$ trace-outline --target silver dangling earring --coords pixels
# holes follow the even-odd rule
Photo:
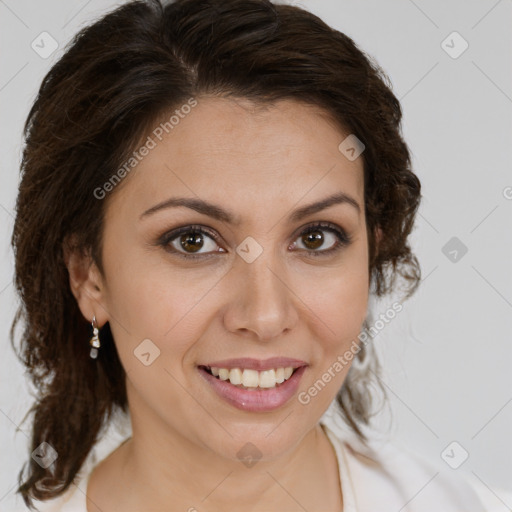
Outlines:
[[[92,321],[93,333],[92,339],[91,337],[90,342],[91,347],[90,354],[90,358],[95,359],[97,358],[98,352],[98,348],[100,348],[99,331],[96,323],[95,314]]]

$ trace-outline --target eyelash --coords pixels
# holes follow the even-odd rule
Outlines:
[[[197,234],[206,235],[211,238],[219,245],[218,237],[211,231],[203,227],[196,225],[188,225],[166,233],[159,238],[158,244],[162,246],[167,251],[189,260],[198,259],[205,259],[214,256],[218,253],[202,254],[189,254],[180,252],[169,244],[183,234]],[[308,226],[298,235],[298,238],[320,229],[333,233],[337,239],[335,245],[329,249],[316,251],[314,250],[300,249],[315,257],[326,257],[338,251],[347,246],[351,243],[352,239],[345,231],[328,222],[319,222]]]

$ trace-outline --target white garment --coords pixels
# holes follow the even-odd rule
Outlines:
[[[413,453],[397,447],[390,443],[365,446],[355,435],[349,434],[341,436],[335,433],[322,418],[320,423],[334,448],[337,458],[344,505],[343,512],[489,512],[469,483],[449,467],[436,466]],[[111,427],[113,434],[107,433],[100,443],[92,449],[78,476],[76,485],[74,484],[61,496],[45,502],[34,501],[35,506],[42,512],[86,512],[86,490],[90,474],[96,465],[132,434],[128,416],[119,415]]]

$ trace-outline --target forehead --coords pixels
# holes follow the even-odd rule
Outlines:
[[[141,213],[155,204],[171,196],[184,196],[206,199],[218,204],[231,204],[233,211],[241,210],[239,221],[243,221],[243,210],[249,215],[263,214],[263,207],[283,203],[290,206],[298,202],[307,203],[341,191],[353,197],[363,206],[364,192],[363,159],[349,160],[339,151],[338,146],[347,136],[323,111],[314,106],[287,100],[264,106],[241,99],[198,97],[196,106],[180,117],[174,116],[173,124],[167,124],[167,132],[160,127],[172,117],[173,112],[164,113],[149,134],[154,146],[137,164],[111,198],[110,204],[122,208],[123,203],[130,203],[130,211]]]

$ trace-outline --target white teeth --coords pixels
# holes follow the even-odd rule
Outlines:
[[[242,373],[241,369],[237,368],[235,368],[230,370],[229,375],[229,379],[231,383],[232,384],[236,385],[240,385],[242,382]]]
[[[284,368],[279,368],[277,369],[276,370],[276,381],[277,383],[281,383],[284,382],[285,379],[284,374]]]
[[[259,376],[258,371],[254,370],[246,369],[243,372],[242,382],[245,387],[258,387],[259,380]]]
[[[209,368],[212,374],[220,379],[225,381],[229,380],[231,384],[240,387],[250,388],[254,389],[258,387],[261,388],[274,388],[277,384],[281,384],[290,378],[294,371],[294,367],[284,367],[262,371],[247,369],[235,368],[231,369],[213,367]]]
[[[259,387],[266,388],[268,388],[275,387],[276,383],[276,379],[275,370],[271,369],[272,370],[268,370],[260,372],[259,377]]]

